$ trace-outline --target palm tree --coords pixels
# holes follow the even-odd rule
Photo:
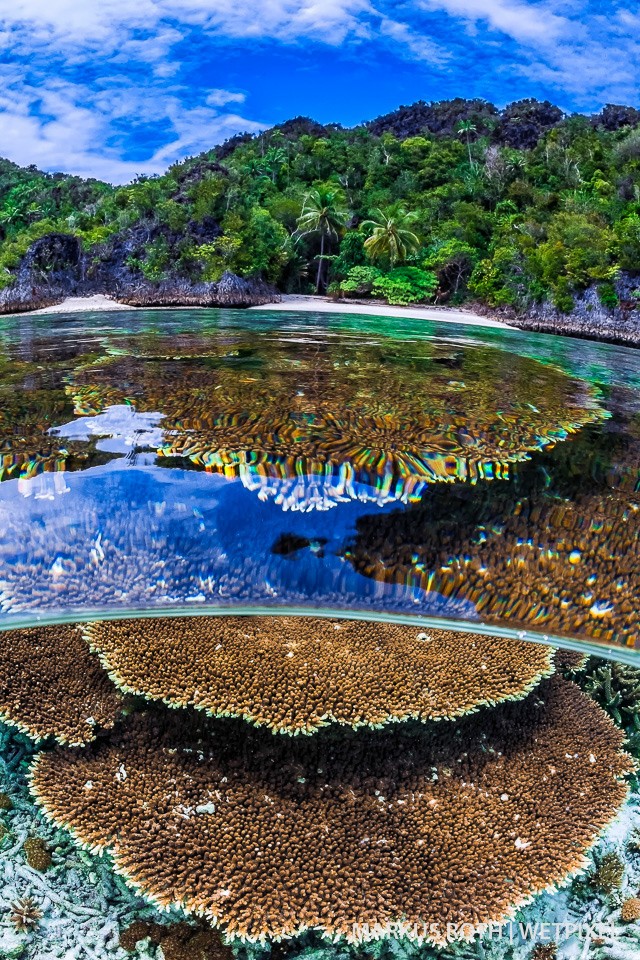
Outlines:
[[[460,136],[466,135],[466,137],[470,166],[473,163],[471,153],[471,141],[470,137],[471,133],[475,133],[477,129],[473,122],[469,120],[460,121],[457,126],[457,131]]]
[[[396,205],[385,210],[377,209],[373,211],[372,217],[361,224],[361,229],[366,232],[371,231],[370,235],[364,244],[365,250],[372,260],[387,259],[392,267],[397,263],[406,260],[409,254],[418,250],[420,246],[420,239],[409,227],[417,218],[417,213],[407,212],[404,207]]]
[[[316,281],[316,294],[320,290],[326,245],[327,241],[333,238],[337,239],[344,228],[348,218],[348,213],[344,205],[345,201],[343,192],[337,188],[321,188],[313,189],[306,195],[300,216],[297,222],[299,235],[319,234],[321,239],[320,251]]]

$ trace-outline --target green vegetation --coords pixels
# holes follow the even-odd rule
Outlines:
[[[217,281],[227,270],[246,277],[259,275],[286,292],[328,291],[338,297],[378,297],[391,303],[483,301],[491,306],[523,308],[547,299],[563,312],[571,310],[576,292],[593,286],[608,309],[618,305],[615,281],[620,271],[640,272],[640,113],[630,108],[608,107],[597,117],[564,117],[554,106],[526,100],[498,111],[488,103],[461,100],[432,105],[418,103],[360,128],[327,127],[299,118],[256,137],[241,136],[202,155],[172,166],[163,177],[141,178],[121,188],[0,162],[0,287],[10,285],[23,256],[33,241],[51,232],[77,235],[87,256],[87,277],[113,268],[154,282],[170,278]]]

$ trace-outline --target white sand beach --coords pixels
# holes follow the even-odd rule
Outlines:
[[[281,302],[248,308],[252,310],[283,312],[292,312],[338,313],[369,316],[381,316],[453,323],[496,328],[508,328],[508,324],[462,309],[427,306],[400,307],[374,303],[356,303],[345,301],[334,301],[321,296],[301,295],[283,295]],[[136,310],[141,308],[125,305],[102,294],[88,297],[71,297],[58,304],[35,311],[12,315],[37,315],[111,311]],[[156,309],[203,309],[196,307],[172,308],[153,308]]]
[[[68,298],[62,302],[39,310],[15,314],[12,315],[30,315],[53,314],[86,312],[101,311],[118,311],[136,309],[99,294],[87,297],[76,297]]]
[[[331,300],[321,296],[303,295],[282,295],[282,302],[249,308],[272,311],[300,311],[324,313],[337,313],[370,316],[379,316],[415,319],[499,328],[511,328],[508,324],[463,309],[415,305],[411,307],[402,307],[373,303],[359,303]]]

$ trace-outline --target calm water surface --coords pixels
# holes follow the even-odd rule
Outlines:
[[[446,623],[609,646],[629,660],[640,645],[638,620],[640,587],[640,354],[634,350],[510,331],[372,318],[198,310],[6,318],[0,324],[0,626],[134,614],[299,610]]]

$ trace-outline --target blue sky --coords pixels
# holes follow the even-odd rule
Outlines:
[[[633,5],[598,0],[273,0],[0,0],[0,154],[20,163],[123,182],[139,174],[162,172],[171,161],[202,151],[241,130],[257,131],[298,114],[351,125],[418,99],[435,100],[456,96],[483,97],[501,105],[524,96],[546,97],[567,110],[598,110],[606,101],[640,106],[640,14]]]

